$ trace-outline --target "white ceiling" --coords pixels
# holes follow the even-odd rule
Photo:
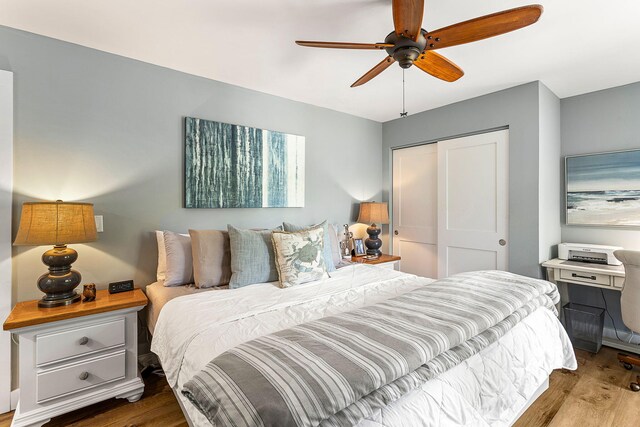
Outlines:
[[[402,107],[402,71],[396,64],[367,84],[353,89],[348,86],[385,57],[383,52],[302,48],[294,44],[295,39],[360,42],[381,42],[393,28],[390,0],[108,0],[0,0],[0,24],[259,91],[380,121],[397,118]],[[411,114],[535,80],[541,80],[561,98],[625,84],[640,80],[640,24],[640,2],[636,0],[580,1],[540,0],[546,9],[539,22],[527,28],[491,39],[438,51],[462,67],[466,75],[454,83],[442,82],[413,67],[406,72],[407,110]],[[423,28],[431,30],[479,16],[527,4],[526,0],[475,0],[439,1],[427,0]]]

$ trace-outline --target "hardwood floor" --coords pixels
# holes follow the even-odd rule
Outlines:
[[[518,427],[569,426],[592,427],[623,427],[640,425],[640,393],[629,390],[629,383],[638,373],[638,367],[631,371],[625,370],[617,361],[617,350],[603,346],[598,354],[577,350],[578,369],[574,371],[561,370],[553,373],[550,378],[550,387],[523,415],[514,426]]]
[[[593,354],[579,350],[576,352],[579,366],[577,371],[556,371],[551,375],[549,388],[523,415],[514,426],[521,427],[569,427],[573,426],[586,427],[623,427],[640,425],[640,393],[634,393],[629,388],[630,381],[639,372],[638,368],[628,371],[618,364],[616,357],[618,351],[604,346],[598,354]],[[98,427],[107,426],[116,427],[187,426],[174,395],[163,377],[152,375],[145,379],[146,388],[142,399],[135,403],[129,403],[125,400],[112,399],[56,418],[45,426],[50,427]],[[0,427],[9,427],[12,416],[11,413],[0,416]]]

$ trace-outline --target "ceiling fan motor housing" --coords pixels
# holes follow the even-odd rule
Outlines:
[[[385,39],[385,43],[393,44],[394,46],[386,49],[387,53],[395,59],[402,68],[408,68],[412,66],[414,62],[425,49],[427,41],[424,35],[427,31],[421,30],[417,41],[414,40],[403,35],[398,35],[394,32],[391,32]]]

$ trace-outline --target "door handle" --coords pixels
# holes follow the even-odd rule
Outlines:
[[[394,233],[394,235],[398,235],[399,234],[398,230],[395,230]]]
[[[501,246],[505,246],[507,243],[508,242],[504,239],[500,239],[499,241],[499,245]]]

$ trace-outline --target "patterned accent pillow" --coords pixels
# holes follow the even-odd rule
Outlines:
[[[272,238],[275,254],[276,265],[278,272],[280,288],[284,288],[322,279],[328,277],[323,251],[324,245],[324,227],[313,228],[295,232],[273,231]]]
[[[326,220],[321,223],[309,226],[302,226],[286,222],[283,222],[284,231],[289,232],[296,232],[319,227],[322,227],[324,231],[323,241],[324,243],[323,252],[327,271],[331,272],[336,270],[334,263],[331,246],[332,242],[330,237],[330,233],[334,230],[330,226]]]

